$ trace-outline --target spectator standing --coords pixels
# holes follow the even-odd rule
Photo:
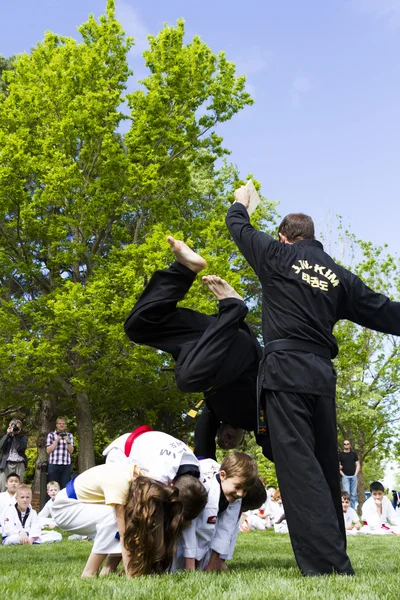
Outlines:
[[[349,440],[344,440],[343,445],[343,451],[339,453],[340,473],[342,480],[342,489],[350,494],[350,504],[351,508],[355,509],[357,500],[357,491],[358,475],[360,468],[360,464],[357,453],[351,450],[351,445]]]
[[[0,491],[4,492],[6,488],[5,484],[8,475],[13,472],[19,476],[21,482],[23,481],[25,469],[27,465],[27,459],[25,452],[28,440],[27,436],[22,433],[22,422],[14,417],[10,422],[5,434],[0,440],[0,449],[1,453],[0,466]]]
[[[58,417],[56,421],[56,430],[48,433],[46,442],[48,458],[48,480],[58,482],[62,490],[71,478],[71,456],[74,450],[74,442],[72,433],[66,431],[67,421],[65,417]]]

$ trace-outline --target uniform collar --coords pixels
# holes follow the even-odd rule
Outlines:
[[[313,246],[323,250],[323,245],[317,240],[312,240],[306,239],[304,240],[299,240],[293,243],[293,245],[299,245],[303,246],[305,245],[309,246]]]

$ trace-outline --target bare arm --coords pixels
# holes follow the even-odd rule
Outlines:
[[[115,505],[115,507],[117,522],[118,531],[120,535],[121,546],[122,558],[125,571],[127,577],[130,577],[129,570],[129,565],[130,557],[129,553],[126,548],[124,542],[125,525],[124,510],[124,505]]]
[[[355,476],[359,476],[358,475],[360,471],[360,462],[359,460],[355,462],[356,467],[355,472]]]

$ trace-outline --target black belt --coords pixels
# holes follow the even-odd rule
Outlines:
[[[279,351],[294,351],[309,352],[321,356],[329,360],[333,359],[331,351],[327,348],[318,344],[315,344],[298,340],[288,339],[279,339],[267,343],[264,348],[264,356],[272,352]]]

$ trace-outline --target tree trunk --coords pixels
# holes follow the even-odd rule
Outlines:
[[[32,486],[33,492],[40,492],[40,475],[42,463],[47,462],[46,442],[47,434],[55,428],[56,410],[56,398],[51,396],[45,396],[40,399],[38,421],[38,429],[39,429],[36,443],[38,452],[35,464],[35,471]]]
[[[79,445],[78,450],[78,469],[80,473],[94,466],[95,466],[93,426],[89,399],[87,393],[84,391],[76,394],[77,405],[76,406],[76,411],[78,438]]]

